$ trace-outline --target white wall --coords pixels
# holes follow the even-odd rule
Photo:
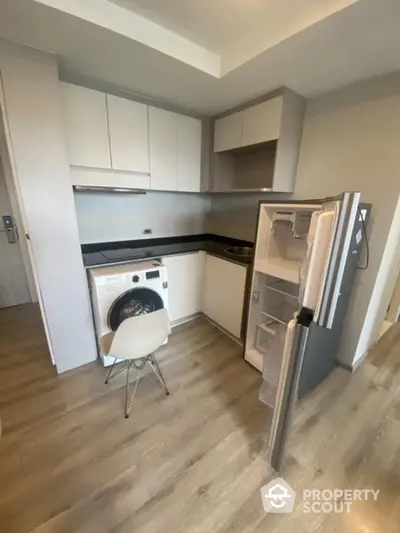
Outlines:
[[[400,151],[398,147],[400,136],[400,75],[396,74],[357,84],[328,94],[308,102],[294,198],[316,198],[337,194],[345,190],[361,191],[362,201],[373,203],[372,216],[368,227],[371,255],[368,271],[358,272],[347,317],[339,358],[345,365],[350,365],[363,354],[373,340],[374,333],[382,324],[390,296],[391,277],[377,279],[400,191]],[[254,239],[257,205],[261,196],[255,195],[232,199],[226,196],[213,198],[208,232],[229,233],[232,237]],[[375,311],[363,327],[374,291],[374,302],[379,301],[379,307],[374,304]],[[388,244],[386,258],[393,257],[393,239]],[[379,282],[375,293],[373,287]],[[274,195],[263,195],[266,199]]]
[[[81,257],[78,232],[65,143],[63,133],[56,57],[0,40],[0,69],[5,101],[6,118],[9,129],[15,178],[25,225],[24,231],[30,234],[30,247],[39,284],[53,354],[59,373],[96,359],[96,349],[86,280]]]
[[[81,243],[88,243],[174,236],[181,235],[200,234],[205,232],[205,221],[210,208],[210,200],[204,195],[177,193],[150,192],[145,195],[139,195],[120,193],[76,192],[74,196]],[[149,235],[143,235],[144,228],[151,228],[153,233]]]
[[[366,351],[370,343],[372,331],[382,324],[388,302],[384,300],[385,286],[377,279],[400,191],[400,152],[397,145],[400,135],[400,76],[389,76],[343,89],[310,102],[307,109],[296,187],[296,196],[301,197],[336,194],[344,190],[361,190],[362,201],[372,203],[372,213],[368,228],[370,248],[370,264],[367,270],[358,272],[343,334],[339,357],[344,364],[350,365]],[[381,302],[375,316],[365,320],[374,289],[378,282],[374,298]],[[389,256],[392,245],[389,241]]]

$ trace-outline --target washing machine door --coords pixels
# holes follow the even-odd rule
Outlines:
[[[109,327],[112,331],[116,331],[119,325],[127,318],[150,313],[158,310],[164,308],[163,300],[157,292],[149,288],[135,288],[131,289],[119,296],[112,305],[109,311],[108,318]]]

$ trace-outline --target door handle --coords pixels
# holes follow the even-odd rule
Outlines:
[[[13,219],[11,215],[6,215],[2,217],[2,218],[4,226],[4,229],[0,229],[0,231],[5,232],[7,237],[8,242],[9,244],[13,244],[17,242],[19,236],[18,235],[18,231],[16,226],[13,221]]]

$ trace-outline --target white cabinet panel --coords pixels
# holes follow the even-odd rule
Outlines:
[[[200,192],[201,182],[201,154],[202,132],[202,124],[200,120],[190,117],[178,115],[178,137],[177,182],[177,187],[179,191]]]
[[[106,95],[100,92],[67,83],[61,83],[61,93],[66,137],[70,165],[99,168],[110,169],[111,165],[106,100]]]
[[[153,107],[149,107],[149,130],[150,152],[150,166],[151,188],[158,190],[178,190],[177,179],[178,129],[178,115],[174,113]]]
[[[240,147],[242,143],[242,118],[243,114],[241,111],[216,120],[214,127],[214,152],[218,152],[232,149]]]
[[[88,169],[73,167],[70,170],[71,181],[72,185],[91,187],[112,187],[146,189],[150,189],[150,178],[148,174],[131,174],[123,172],[113,171],[98,169]]]
[[[187,254],[163,257],[163,263],[167,267],[168,285],[169,311],[169,317],[172,322],[181,320],[194,314],[201,310],[204,272],[204,253],[201,252]]]
[[[260,104],[251,107],[243,111],[242,146],[252,145],[267,141],[279,139],[282,110],[283,97],[276,97]]]
[[[112,168],[116,170],[129,171],[145,173],[149,173],[149,153],[148,130],[148,118],[147,105],[111,95],[107,95],[107,106],[108,110]]]
[[[206,315],[233,335],[238,338],[240,338],[246,276],[246,267],[209,255],[208,254],[206,260],[205,283],[205,289],[203,306],[203,310]]]

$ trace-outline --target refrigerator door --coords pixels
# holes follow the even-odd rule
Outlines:
[[[322,211],[314,212],[308,237],[306,257],[300,273],[300,301],[302,306],[314,312],[314,321],[320,326],[331,329],[336,310],[344,271],[356,220],[360,197],[360,193],[355,192],[351,193],[345,193],[340,197],[324,202]]]
[[[309,330],[306,316],[304,320],[293,319],[288,325],[285,345],[274,410],[268,446],[269,454],[269,463],[275,470],[279,471],[282,462],[294,407],[296,403],[299,379]]]

